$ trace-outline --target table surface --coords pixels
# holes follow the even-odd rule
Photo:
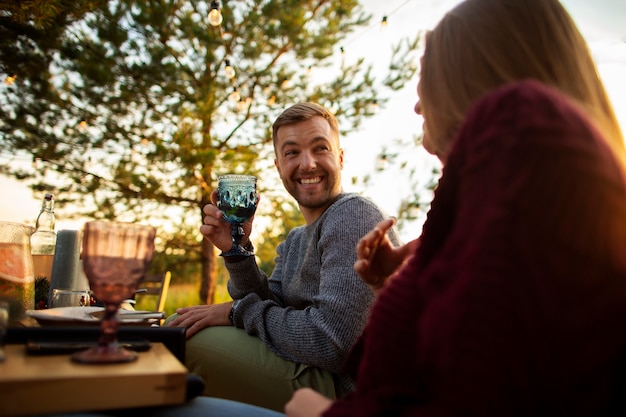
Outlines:
[[[0,363],[0,416],[24,416],[49,413],[102,410],[183,403],[185,399],[187,370],[162,343],[153,343],[148,351],[140,352],[137,360],[131,363],[86,365],[72,362],[69,355],[51,355],[33,356],[26,353],[24,345],[18,344],[5,346],[6,360]]]

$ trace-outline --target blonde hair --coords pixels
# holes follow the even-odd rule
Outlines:
[[[622,161],[625,153],[623,136],[613,110],[586,43],[569,14],[557,0],[466,0],[450,11],[427,36],[421,71],[420,96],[424,114],[429,120],[429,135],[433,141],[448,148],[449,143],[474,100],[495,87],[518,80],[532,78],[558,89],[583,108]]]

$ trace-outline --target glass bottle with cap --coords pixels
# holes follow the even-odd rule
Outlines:
[[[35,230],[31,237],[31,252],[33,259],[34,272],[35,280],[44,277],[49,283],[51,275],[54,256],[56,243],[54,204],[54,196],[48,192],[44,197],[41,210],[37,218]]]

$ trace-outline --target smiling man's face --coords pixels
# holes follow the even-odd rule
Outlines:
[[[275,144],[276,159],[275,164],[285,188],[298,202],[307,224],[309,224],[322,214],[338,195],[342,192],[341,181],[341,171],[343,167],[343,151],[339,146],[339,139],[332,131],[327,121],[322,116],[316,116],[308,120],[281,126],[277,132]]]

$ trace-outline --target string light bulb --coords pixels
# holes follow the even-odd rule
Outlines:
[[[382,17],[381,23],[381,27],[383,27],[383,28],[387,26],[388,22],[388,18],[386,15]]]
[[[379,156],[377,160],[376,169],[378,171],[382,171],[386,169],[389,163],[389,161],[388,156],[384,153],[380,155]]]
[[[235,77],[236,73],[233,67],[232,67],[229,59],[225,59],[225,64],[224,73],[227,78],[232,79]]]
[[[15,81],[17,76],[15,74],[11,74],[7,76],[4,81],[4,84],[8,86],[13,85]]]
[[[209,23],[213,26],[218,26],[222,23],[223,19],[219,6],[219,2],[215,0],[211,1],[211,8],[209,13],[208,14],[208,19]]]
[[[230,94],[228,98],[231,102],[236,103],[237,103],[240,101],[241,97],[237,87],[235,86]]]
[[[373,99],[372,101],[367,104],[367,109],[369,113],[376,113],[378,109],[378,103],[377,99]]]
[[[249,97],[244,99],[242,98],[237,104],[237,110],[239,111],[243,111],[250,105],[252,101]]]

